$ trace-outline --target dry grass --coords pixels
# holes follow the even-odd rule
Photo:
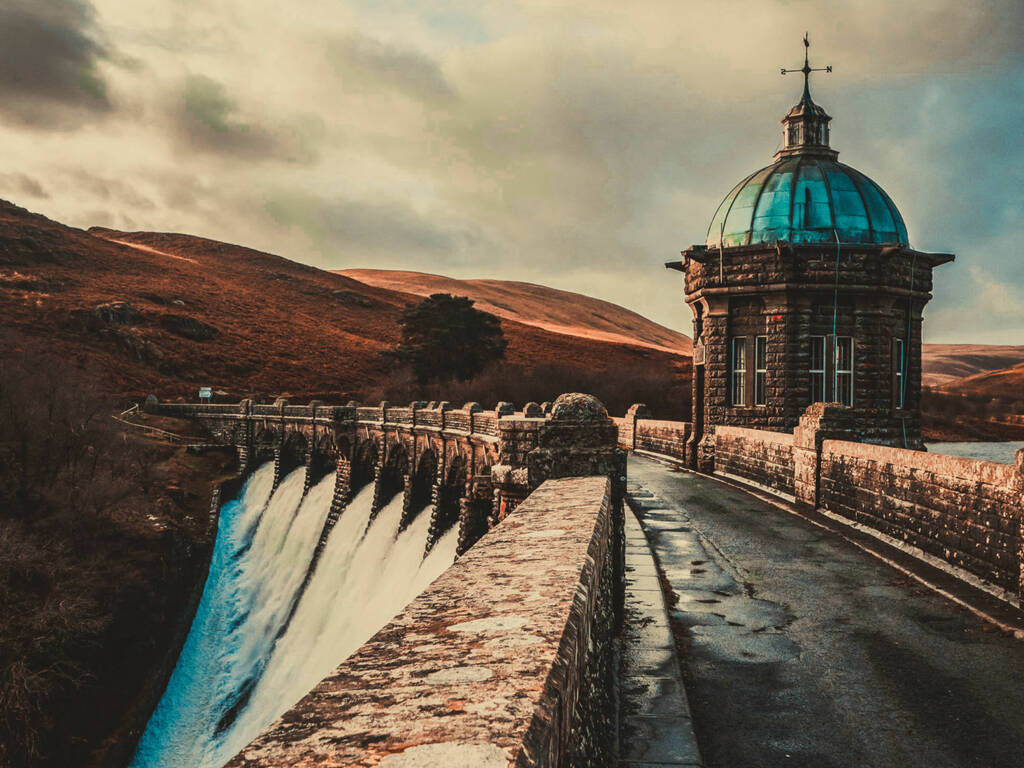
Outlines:
[[[205,521],[194,513],[205,510],[205,498],[169,482],[168,472],[189,478],[177,462],[178,449],[122,435],[109,417],[111,403],[89,386],[87,372],[51,358],[37,358],[31,367],[7,363],[0,367],[0,617],[0,767],[93,765],[104,740],[120,727],[161,658],[162,646],[155,638],[170,636],[197,568],[206,531]],[[205,490],[209,474],[196,480]]]

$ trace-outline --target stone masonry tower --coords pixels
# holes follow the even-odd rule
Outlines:
[[[693,434],[687,456],[693,466],[708,458],[714,427],[726,425],[781,431],[793,431],[807,406],[816,402],[839,402],[853,409],[858,440],[902,447],[922,448],[920,414],[922,312],[931,297],[933,267],[954,260],[951,254],[921,253],[910,248],[905,224],[892,199],[870,178],[839,161],[829,142],[830,116],[812,100],[809,88],[810,67],[805,56],[803,97],[783,119],[782,145],[771,164],[747,176],[728,193],[712,218],[705,243],[682,252],[683,260],[665,265],[684,274],[685,299],[694,314]]]

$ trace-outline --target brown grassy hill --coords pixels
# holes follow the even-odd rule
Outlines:
[[[87,232],[70,228],[6,203],[0,203],[0,310],[13,337],[6,340],[7,354],[30,355],[41,349],[53,350],[67,359],[99,361],[109,372],[104,390],[135,399],[153,390],[165,396],[191,396],[199,385],[212,385],[233,395],[289,393],[298,398],[326,396],[335,401],[377,392],[396,372],[396,361],[387,353],[397,342],[400,311],[418,298],[297,263],[271,254],[183,234],[127,233],[96,228]],[[687,375],[681,355],[631,340],[616,342],[561,333],[503,318],[503,327],[509,341],[507,363],[522,372],[550,366],[607,374],[657,368]],[[96,309],[116,301],[130,305]]]
[[[500,317],[561,334],[596,340],[644,346],[689,356],[692,351],[692,340],[683,334],[658,324],[636,313],[615,304],[579,294],[525,282],[494,280],[461,280],[433,274],[407,271],[368,269],[347,269],[336,272],[371,285],[421,296],[442,293],[467,296],[475,301],[477,307]]]
[[[1024,440],[1024,347],[984,345],[926,345],[924,352],[924,382],[926,386],[922,403],[925,435],[930,439],[951,440]]]
[[[992,398],[1011,400],[1024,404],[1024,360],[1011,367],[983,372],[950,382],[943,387],[943,391],[964,395],[969,397]]]
[[[1011,367],[1024,361],[1024,346],[955,344],[925,344],[922,352],[923,382],[925,386],[944,388],[959,380],[982,373]]]

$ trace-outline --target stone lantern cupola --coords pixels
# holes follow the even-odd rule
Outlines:
[[[838,152],[829,147],[829,125],[832,119],[823,108],[813,102],[810,93],[809,80],[811,71],[832,71],[832,66],[816,69],[810,67],[808,58],[809,40],[805,34],[805,65],[799,70],[780,70],[785,74],[795,71],[803,72],[804,78],[804,88],[802,98],[782,120],[783,129],[782,148],[774,156],[776,160],[798,154],[812,154],[834,159],[838,156]]]
[[[812,100],[809,85],[810,67],[805,36],[805,60],[803,68],[784,71],[804,74],[803,96],[783,119],[783,141],[773,163],[746,176],[725,196],[711,220],[704,243],[682,251],[683,259],[665,265],[684,274],[684,294],[694,316],[693,434],[687,453],[693,465],[709,467],[713,462],[714,429],[719,425],[792,432],[806,408],[815,402],[837,402],[851,409],[856,418],[856,440],[920,449],[921,337],[923,309],[931,297],[933,267],[953,260],[953,255],[912,250],[902,215],[882,187],[860,171],[838,161],[838,152],[830,147],[829,114]]]

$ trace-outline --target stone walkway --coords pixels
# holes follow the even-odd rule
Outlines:
[[[656,766],[693,768],[703,766],[693,730],[690,712],[682,682],[676,651],[653,556],[640,523],[627,507],[625,516],[626,554],[625,628],[620,679],[620,768],[652,768]]]
[[[669,612],[685,653],[680,659],[694,725],[706,768],[985,768],[1024,765],[1024,645],[849,543],[842,537],[726,484],[642,458],[629,458],[629,497],[670,587],[674,605]]]

